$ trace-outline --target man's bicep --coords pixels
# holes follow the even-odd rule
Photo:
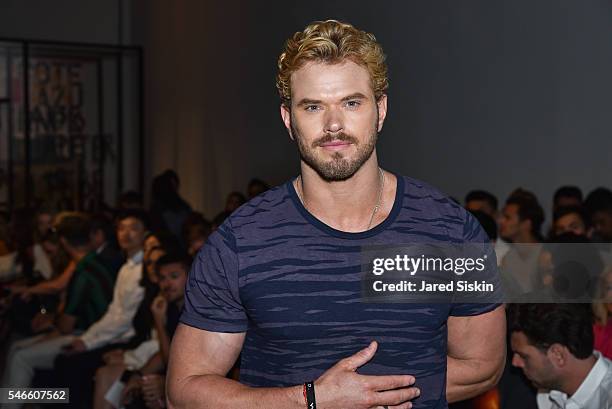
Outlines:
[[[488,360],[493,359],[504,353],[506,348],[506,320],[504,306],[502,305],[493,310],[480,315],[464,316],[452,316],[448,318],[448,356],[459,359],[479,359]]]
[[[189,377],[201,375],[214,375],[225,376],[232,367],[241,352],[245,337],[245,333],[228,333],[212,332],[195,328],[181,323],[178,327],[172,341],[169,365],[169,377],[179,382]]]

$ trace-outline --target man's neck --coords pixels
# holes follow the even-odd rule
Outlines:
[[[568,372],[567,376],[561,386],[561,391],[570,396],[576,393],[578,389],[582,384],[592,369],[598,359],[593,355],[588,358],[581,360],[576,360],[575,363],[572,367]]]
[[[381,175],[374,152],[372,156],[351,178],[344,181],[332,182],[325,181],[311,168],[303,163],[301,177],[297,181],[295,186],[302,199],[307,210],[324,223],[338,230],[348,232],[359,232],[367,230],[371,218],[380,196],[380,206],[374,215],[370,228],[382,222],[388,215],[393,205],[395,195],[396,183],[395,177],[391,174],[385,173],[384,189],[381,193],[382,184]]]
[[[521,232],[516,239],[517,240],[513,240],[513,243],[520,244],[530,244],[539,243],[539,240],[530,232]]]

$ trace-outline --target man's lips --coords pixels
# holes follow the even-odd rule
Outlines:
[[[320,144],[321,147],[325,149],[335,151],[343,149],[351,145],[351,142],[338,140],[334,140],[334,141],[327,142]]]

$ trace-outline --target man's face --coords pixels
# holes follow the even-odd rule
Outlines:
[[[592,222],[594,230],[602,239],[608,242],[612,242],[612,211],[608,211],[604,210],[595,212],[592,217]]]
[[[526,335],[522,332],[514,331],[511,336],[511,345],[513,352],[512,365],[521,369],[527,378],[533,383],[536,388],[551,389],[558,389],[559,385],[557,378],[557,372],[555,367],[548,357],[546,353],[537,348],[530,343]]]
[[[572,233],[578,235],[586,235],[586,227],[582,219],[578,214],[574,213],[569,213],[557,219],[554,224],[554,231],[555,235],[559,235],[565,233]]]
[[[139,219],[131,217],[127,217],[119,222],[117,229],[117,237],[118,243],[121,249],[129,253],[142,248],[145,234],[145,227]]]
[[[517,239],[521,232],[521,221],[519,215],[519,206],[515,204],[509,204],[504,207],[499,223],[500,229],[500,235],[503,239],[508,241],[513,242]]]
[[[480,211],[494,218],[496,217],[496,211],[487,201],[483,200],[471,200],[466,203],[465,208],[471,212]]]
[[[163,295],[167,300],[169,302],[176,302],[184,296],[184,290],[187,277],[187,272],[181,263],[171,263],[159,267],[158,272],[158,284]]]
[[[302,161],[312,168],[326,181],[336,181],[348,179],[371,157],[374,151],[378,133],[381,129],[386,115],[386,96],[382,96],[376,101],[372,88],[368,70],[346,59],[343,63],[333,64],[310,62],[292,74],[291,79],[292,100],[290,109],[284,105],[281,106],[281,115],[291,137],[296,140]]]

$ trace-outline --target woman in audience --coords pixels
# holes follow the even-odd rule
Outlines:
[[[606,357],[612,359],[612,270],[607,270],[601,277],[599,284],[597,295],[593,304],[595,320],[594,327],[595,349],[601,352]]]

